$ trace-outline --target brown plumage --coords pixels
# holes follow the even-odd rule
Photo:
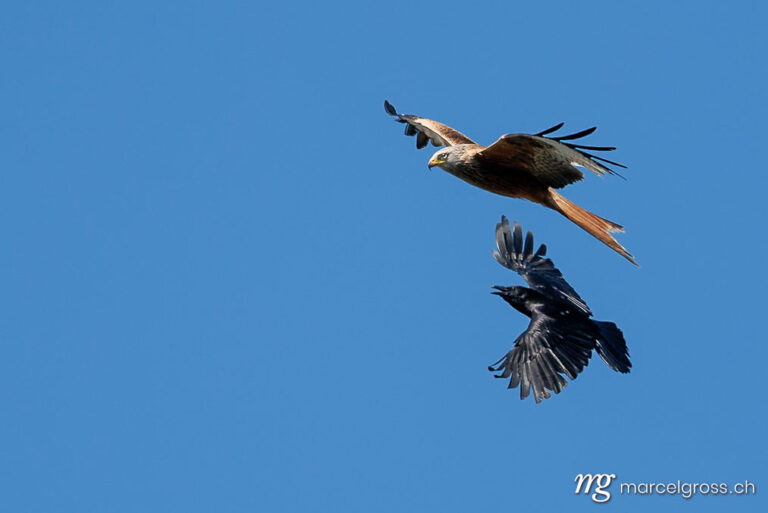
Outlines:
[[[614,147],[588,146],[565,142],[584,137],[595,131],[595,127],[565,136],[545,137],[563,127],[562,123],[536,134],[509,134],[501,136],[496,142],[486,147],[476,143],[463,134],[439,122],[411,115],[401,114],[386,100],[385,111],[406,125],[405,134],[417,137],[417,148],[424,148],[430,141],[433,146],[447,147],[436,152],[429,161],[429,167],[437,166],[471,184],[499,195],[526,199],[557,211],[636,265],[632,255],[614,239],[610,232],[624,231],[621,226],[591,213],[566,199],[554,190],[583,179],[583,174],[576,166],[587,169],[598,175],[619,174],[600,162],[621,167],[625,166],[583,151],[612,151]]]

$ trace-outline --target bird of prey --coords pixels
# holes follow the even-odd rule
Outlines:
[[[439,122],[412,115],[398,113],[386,99],[384,105],[387,113],[395,117],[398,122],[406,124],[405,135],[416,136],[416,145],[418,149],[425,147],[430,141],[435,147],[445,146],[446,148],[436,151],[429,161],[429,168],[437,166],[473,185],[500,195],[517,198],[523,198],[559,212],[637,266],[631,254],[612,237],[611,232],[622,232],[624,227],[589,212],[568,200],[554,190],[583,179],[584,174],[576,167],[584,168],[598,175],[618,174],[606,165],[627,167],[584,151],[612,151],[614,147],[588,146],[566,142],[584,137],[595,131],[595,127],[565,136],[548,136],[562,127],[563,123],[534,134],[509,134],[501,136],[496,142],[486,147],[478,144],[463,134]]]
[[[517,310],[530,318],[529,326],[515,341],[513,348],[503,357],[489,368],[497,378],[510,378],[509,388],[520,387],[521,399],[527,398],[532,388],[535,401],[550,397],[550,392],[559,393],[567,384],[564,375],[573,381],[588,363],[594,348],[609,368],[622,373],[629,373],[631,366],[626,344],[622,333],[615,323],[591,320],[592,313],[586,303],[565,280],[560,272],[546,255],[546,246],[542,244],[534,254],[533,234],[528,231],[524,243],[521,226],[515,221],[513,234],[507,219],[503,215],[496,227],[496,251],[492,254],[501,265],[514,271],[524,278],[530,288],[518,286],[494,286],[494,292]]]

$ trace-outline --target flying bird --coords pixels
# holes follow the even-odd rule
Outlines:
[[[430,168],[437,166],[470,184],[500,195],[526,199],[557,211],[636,265],[633,256],[613,238],[610,232],[623,232],[622,226],[591,213],[566,199],[554,190],[583,179],[584,175],[577,167],[585,168],[598,175],[618,174],[606,165],[625,166],[584,151],[613,151],[614,147],[589,146],[567,142],[584,137],[595,131],[595,127],[565,136],[548,135],[562,128],[564,122],[535,134],[506,134],[489,146],[482,146],[456,130],[436,121],[400,113],[385,99],[385,110],[399,122],[406,124],[405,135],[416,136],[416,147],[421,149],[431,142],[434,147],[446,147],[435,152],[428,163]]]
[[[524,278],[530,288],[519,286],[494,286],[494,292],[514,308],[530,318],[529,326],[515,341],[512,349],[488,369],[498,378],[510,378],[508,388],[520,387],[521,399],[527,398],[532,388],[536,403],[551,396],[549,392],[559,393],[567,384],[565,377],[574,380],[588,363],[593,349],[612,370],[627,374],[631,367],[627,347],[622,333],[615,323],[591,320],[592,313],[586,303],[565,280],[560,272],[546,255],[546,246],[542,244],[534,254],[533,234],[528,231],[524,243],[521,226],[515,221],[513,234],[505,216],[496,227],[496,240],[497,250],[493,252],[495,259],[503,266],[514,271]]]

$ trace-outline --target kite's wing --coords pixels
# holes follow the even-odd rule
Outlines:
[[[406,124],[405,135],[412,136],[417,135],[417,149],[425,147],[430,141],[435,147],[444,146],[452,146],[462,144],[477,144],[470,139],[456,130],[436,121],[431,120],[412,115],[400,114],[396,110],[389,102],[385,100],[384,106],[387,113],[395,117],[398,122]]]
[[[510,134],[502,136],[495,142],[477,154],[478,158],[483,159],[496,166],[523,169],[549,187],[560,188],[582,179],[584,175],[577,167],[587,169],[598,175],[611,174],[619,174],[598,161],[624,168],[624,165],[581,151],[586,149],[597,151],[613,151],[615,147],[602,147],[578,145],[561,141],[580,138],[590,134],[596,129],[595,127],[567,136],[547,138],[543,136],[557,130],[562,124],[534,135],[524,134]]]
[[[494,258],[502,265],[516,272],[525,279],[531,288],[553,299],[571,304],[581,312],[587,315],[591,315],[590,309],[571,286],[566,282],[562,275],[549,258],[545,258],[546,252],[546,245],[542,244],[537,251],[533,252],[534,243],[532,233],[528,232],[523,246],[522,228],[516,221],[514,225],[514,236],[511,232],[509,222],[506,217],[502,215],[502,221],[496,225],[496,240],[497,250],[493,252]]]

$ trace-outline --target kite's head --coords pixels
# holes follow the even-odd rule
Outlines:
[[[441,148],[433,154],[428,163],[429,168],[436,166],[442,167],[444,165],[449,162],[451,155],[450,148]]]
[[[457,174],[467,167],[473,165],[472,153],[472,148],[477,148],[477,145],[463,144],[442,148],[436,151],[430,159],[428,163],[429,168],[436,166],[440,167],[444,170],[454,174]]]
[[[431,158],[428,164],[429,168],[436,166],[438,166],[447,171],[457,170],[463,165],[468,158],[467,152],[465,147],[471,145],[457,145],[455,146],[445,147],[436,151]]]

